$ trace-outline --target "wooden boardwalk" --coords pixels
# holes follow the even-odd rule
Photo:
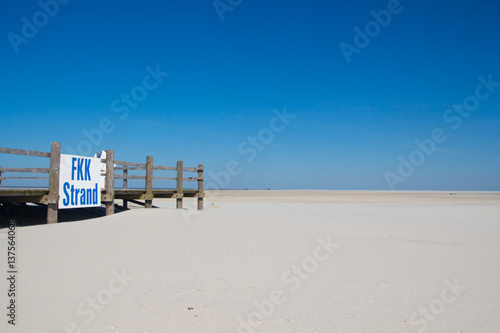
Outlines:
[[[184,167],[182,161],[178,161],[176,166],[153,165],[153,157],[148,156],[145,163],[130,162],[114,160],[114,150],[106,150],[106,159],[101,159],[101,162],[106,164],[106,188],[101,190],[101,201],[106,207],[106,215],[114,214],[115,200],[123,199],[123,206],[126,210],[128,201],[143,200],[145,208],[152,208],[153,198],[176,198],[176,208],[183,209],[183,197],[197,198],[198,203],[197,210],[203,210],[204,191],[203,187],[204,175],[204,167],[202,163],[195,167]],[[44,152],[6,148],[0,148],[0,154],[11,154],[50,158],[50,168],[0,168],[0,203],[34,203],[47,205],[47,223],[57,223],[58,217],[60,143],[54,141],[51,146],[51,152]],[[7,179],[49,179],[49,186],[44,188],[1,187],[1,181]],[[170,189],[161,189],[153,188],[153,181],[159,179],[176,181],[176,188]],[[128,179],[145,179],[145,189],[128,188]],[[153,176],[154,170],[175,171],[177,177],[163,177]],[[48,176],[38,176],[6,177],[4,173],[25,173],[48,174]],[[185,181],[197,182],[197,189],[184,189],[183,185]],[[131,170],[144,170],[146,175],[128,175]],[[115,188],[115,179],[123,179],[123,188]],[[197,176],[185,177],[183,173],[195,173]],[[121,171],[121,174],[115,173]]]

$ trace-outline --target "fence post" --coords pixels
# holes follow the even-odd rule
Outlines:
[[[151,156],[147,156],[146,171],[146,182],[145,187],[146,193],[145,208],[152,208],[152,199],[153,193],[152,195],[153,179],[153,157]]]
[[[123,188],[126,189],[128,188],[128,166],[124,165],[126,166],[123,166]],[[128,209],[128,200],[124,199],[123,200],[123,207],[124,209]]]
[[[61,144],[58,142],[52,142],[51,145],[50,168],[49,175],[49,189],[48,200],[47,219],[47,224],[52,224],[58,222],[58,210],[59,190],[60,160]]]
[[[204,200],[203,196],[204,186],[203,181],[204,183],[204,166],[203,164],[199,164],[198,167],[198,189],[199,195],[200,195],[197,200],[197,209],[199,210],[203,210],[203,206]]]
[[[114,150],[106,150],[106,196],[108,200],[105,204],[106,206],[106,215],[110,215],[114,214]]]
[[[176,208],[178,209],[182,209],[183,207],[183,161],[177,161],[177,189]]]

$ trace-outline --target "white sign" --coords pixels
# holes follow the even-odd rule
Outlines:
[[[101,200],[100,179],[101,173],[100,169],[101,165],[101,159],[97,158],[85,157],[72,155],[60,154],[60,161],[59,197],[59,209],[93,207],[97,207],[101,206]]]

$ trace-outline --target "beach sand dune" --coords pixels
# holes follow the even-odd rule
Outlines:
[[[406,193],[306,191],[208,191],[205,211],[197,213],[194,201],[186,200],[185,210],[176,210],[172,200],[155,200],[156,209],[137,208],[111,216],[75,222],[17,228],[18,248],[17,316],[15,328],[8,324],[5,317],[0,323],[1,332],[333,332],[500,332],[500,197],[499,193]],[[7,229],[0,229],[1,252],[6,253]],[[8,284],[2,278],[0,294],[7,295]],[[5,253],[0,262],[0,271],[7,272]]]

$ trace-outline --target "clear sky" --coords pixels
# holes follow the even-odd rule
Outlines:
[[[181,158],[187,167],[205,163],[207,186],[227,188],[413,190],[500,190],[500,2],[492,0],[472,1],[391,0],[361,1],[273,1],[253,0],[129,1],[5,0],[0,5],[1,49],[1,117],[0,146],[48,151],[52,141],[61,141],[63,153],[76,152],[86,156],[102,149],[113,149],[118,160],[143,162],[148,154],[155,157],[155,164],[172,165]],[[0,155],[0,166],[19,167],[15,156]]]

